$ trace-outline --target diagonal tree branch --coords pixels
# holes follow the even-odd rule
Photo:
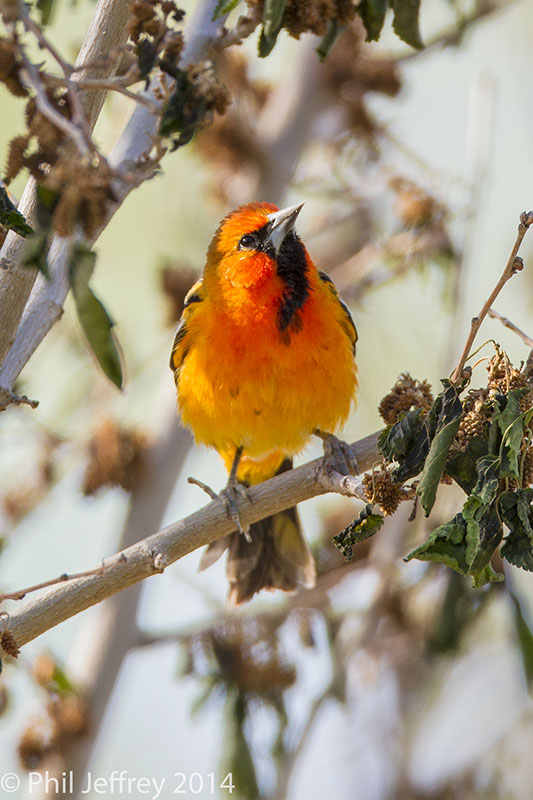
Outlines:
[[[227,517],[224,504],[216,500],[189,516],[134,544],[107,560],[105,572],[64,583],[26,604],[10,616],[9,624],[5,626],[11,633],[20,647],[56,625],[126,588],[155,574],[164,572],[167,566],[191,552],[235,530],[234,522]],[[245,500],[239,501],[239,512],[242,523],[247,525],[306,500],[337,488],[341,493],[346,494],[346,480],[334,472],[324,470],[324,459],[320,458],[250,488],[251,503]],[[369,469],[379,457],[377,442],[378,433],[374,433],[354,444],[354,451],[361,472]]]
[[[10,231],[0,251],[0,329],[2,333],[0,340],[0,365],[3,361],[13,343],[24,310],[37,276],[37,270],[22,267],[21,263],[26,240]],[[102,59],[113,49],[127,40],[127,30],[128,0],[99,0],[91,25],[86,35],[75,64],[80,65]],[[102,107],[106,94],[103,90],[83,92],[81,102],[85,112],[89,130],[93,129]],[[36,224],[36,182],[30,177],[20,201],[19,209],[31,225]],[[99,73],[90,68],[80,71],[77,77],[87,78]],[[8,388],[4,382],[0,378],[0,386]]]
[[[14,335],[13,343],[0,368],[0,394],[9,395],[16,379],[47,333],[60,317],[69,288],[67,272],[72,242],[55,236],[52,242],[48,259],[51,278],[47,280],[40,274],[28,303],[17,318],[18,331],[9,324],[6,328],[6,339]],[[157,128],[158,117],[144,105],[138,104],[134,110],[130,119],[109,158],[109,165],[119,174],[127,175],[132,168],[138,166],[143,158],[152,148]],[[185,31],[187,44],[182,60],[185,65],[201,60],[217,42],[217,38],[223,22],[223,18],[213,21],[213,14],[217,0],[207,0],[199,4]],[[152,176],[154,167],[141,178],[117,181],[115,189],[116,202],[108,205],[105,227],[129,194],[143,179]],[[2,258],[0,264],[9,264],[8,272],[19,275],[26,286],[31,273],[31,288],[35,279],[34,270],[14,266],[14,260],[21,255],[13,252],[8,248],[6,252],[7,262]],[[0,330],[3,326],[2,315],[3,304],[9,305],[9,282],[2,288],[2,270],[0,270]],[[155,78],[145,96],[159,107],[159,81]],[[90,49],[81,49],[86,60],[91,56]],[[2,256],[7,245],[10,233],[2,251]],[[3,356],[1,345],[0,341],[0,362]],[[12,302],[15,306],[17,297],[13,296]]]

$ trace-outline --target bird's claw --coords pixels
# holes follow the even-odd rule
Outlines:
[[[188,477],[188,483],[199,486],[212,500],[219,500],[224,503],[226,510],[227,516],[233,520],[238,530],[245,538],[248,542],[252,541],[249,531],[249,526],[243,527],[239,515],[237,504],[238,497],[247,499],[250,503],[252,502],[248,487],[244,484],[238,481],[232,482],[228,482],[227,486],[218,494],[210,487],[201,481],[193,477]]]
[[[248,487],[239,481],[235,481],[227,485],[220,493],[217,497],[225,504],[227,516],[233,520],[240,534],[244,536],[247,542],[252,541],[249,531],[249,526],[243,527],[241,522],[237,505],[237,498],[244,498],[252,503]]]
[[[342,475],[355,475],[359,474],[357,462],[353,446],[331,434],[327,434],[320,431],[315,431],[316,435],[320,437],[323,441],[325,465],[325,469],[332,469]]]

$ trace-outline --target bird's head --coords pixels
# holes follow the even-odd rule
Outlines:
[[[253,287],[276,275],[283,280],[287,277],[287,273],[293,271],[305,273],[307,265],[307,255],[304,247],[294,231],[295,222],[303,204],[292,206],[279,210],[275,205],[262,202],[242,206],[224,218],[214,236],[208,252],[208,265],[215,269],[220,279],[241,287]]]

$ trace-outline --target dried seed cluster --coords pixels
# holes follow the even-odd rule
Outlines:
[[[443,216],[443,209],[437,201],[421,187],[402,177],[395,177],[390,181],[390,185],[396,195],[395,211],[403,226],[410,228],[418,228],[430,224],[435,218]]]
[[[424,413],[428,412],[432,405],[433,401],[433,396],[429,382],[425,380],[421,381],[412,378],[408,372],[402,373],[390,392],[381,401],[378,409],[381,416],[388,425],[396,423],[401,415],[414,408],[420,408]]]
[[[242,190],[242,174],[258,173],[264,163],[264,151],[259,142],[256,132],[257,119],[271,92],[265,81],[253,80],[249,75],[247,59],[242,54],[224,50],[217,56],[215,64],[217,75],[231,93],[232,101],[225,114],[216,116],[211,124],[200,131],[195,141],[195,145],[203,159],[207,159],[217,168],[213,171],[214,191],[223,202],[230,204]]]
[[[296,671],[293,664],[287,661],[282,657],[277,636],[265,631],[262,625],[248,625],[246,621],[218,624],[212,629],[185,641],[187,660],[186,668],[188,673],[202,675],[210,674],[222,684],[234,687],[245,696],[276,696],[293,685],[296,679]]]
[[[162,269],[160,274],[162,291],[167,299],[169,308],[168,319],[169,324],[174,324],[179,320],[184,307],[184,301],[187,294],[191,287],[198,278],[198,273],[187,263],[179,263],[175,266],[168,264]]]
[[[506,354],[498,348],[497,353],[492,358],[489,363],[488,370],[488,388],[490,393],[495,394],[505,394],[514,389],[521,388],[525,388],[529,385],[528,380],[523,371],[514,367],[510,362]]]
[[[97,429],[90,440],[88,448],[89,454],[89,460],[85,473],[83,483],[83,494],[90,495],[96,493],[101,487],[120,486],[127,491],[131,491],[144,464],[144,458],[147,445],[147,440],[144,434],[120,427],[113,420],[105,420]]]
[[[17,658],[20,652],[20,650],[17,644],[13,634],[10,630],[4,630],[0,635],[0,645],[2,650],[5,654],[14,658]]]
[[[325,82],[330,91],[332,99],[344,110],[349,128],[371,140],[379,131],[379,124],[367,106],[366,97],[368,93],[378,93],[393,97],[400,91],[402,84],[397,64],[394,60],[376,56],[373,50],[364,46],[365,31],[357,19],[343,33],[328,55],[323,66]]]
[[[386,516],[394,513],[402,500],[402,485],[394,482],[388,469],[382,465],[379,470],[375,470],[363,476],[363,487],[366,495],[369,502],[379,504],[381,510]]]
[[[23,768],[28,770],[40,768],[48,757],[61,755],[65,743],[70,742],[73,737],[81,736],[87,731],[89,714],[86,700],[73,686],[65,673],[50,653],[41,653],[34,662],[31,672],[35,681],[45,692],[47,699],[43,712],[31,720],[24,731],[18,743],[18,755]]]
[[[16,40],[4,37],[0,37],[0,80],[13,95],[17,97],[26,97],[28,92],[21,79],[20,72],[22,66],[18,52]]]
[[[7,488],[2,498],[2,504],[5,514],[12,522],[16,523],[33,510],[43,499],[54,483],[55,475],[53,456],[54,440],[46,438],[43,451],[34,461],[34,467],[25,481],[18,480],[11,488]]]
[[[341,25],[347,24],[354,18],[356,11],[356,4],[351,0],[309,0],[305,3],[300,0],[287,0],[283,20],[283,26],[291,36],[298,38],[302,33],[311,32],[317,35],[324,35],[327,31],[329,22],[335,20]],[[248,7],[264,7],[264,0],[247,0]]]
[[[184,11],[178,8],[172,0],[133,0],[128,8],[130,13],[128,27],[129,38],[134,43],[141,76],[146,77],[156,63],[158,57],[172,65],[176,65],[179,61],[184,45],[183,33],[175,27],[184,18]]]
[[[116,200],[112,183],[113,173],[104,159],[97,159],[91,162],[64,157],[56,164],[44,184],[56,194],[57,200],[53,213],[52,224],[55,231],[61,236],[69,236],[78,224],[82,227],[87,238],[92,239],[106,222],[108,204]]]
[[[465,450],[470,440],[475,437],[479,437],[484,438],[486,434],[491,415],[490,404],[487,404],[488,394],[487,390],[475,390],[470,392],[463,404],[464,413],[460,423],[459,429],[454,442],[454,449]]]
[[[38,110],[35,98],[30,98],[26,104],[25,117],[27,132],[13,138],[10,142],[4,180],[6,184],[14,179],[23,168],[27,168],[35,179],[39,182],[44,182],[50,167],[58,160],[64,141],[64,134]],[[71,111],[67,95],[63,89],[49,88],[46,92],[50,105],[67,120],[71,120]]]
[[[86,733],[88,726],[88,709],[86,701],[76,693],[64,693],[57,695],[51,696],[43,713],[31,720],[22,734],[17,747],[18,755],[21,766],[28,771],[40,768],[48,758],[56,754],[60,754],[65,743],[71,741],[73,737],[81,736]]]
[[[520,399],[520,409],[523,414],[533,408],[533,376],[530,372],[527,364],[517,368],[512,365],[507,355],[497,345],[495,355],[490,359],[487,370],[487,387],[470,390],[463,403],[463,413],[458,432],[450,449],[451,454],[455,451],[465,451],[470,440],[476,437],[487,438],[488,432],[496,402],[502,402],[502,398],[515,389],[529,389]],[[524,436],[521,449],[522,487],[533,484],[533,448],[531,444],[531,433]],[[515,479],[507,478],[501,481],[500,490],[507,491],[519,488],[519,482]],[[529,423],[529,430],[533,430],[533,418]]]

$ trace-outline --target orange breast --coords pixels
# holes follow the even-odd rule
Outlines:
[[[230,291],[231,308],[226,304],[214,304],[208,297],[198,307],[190,328],[191,346],[181,369],[178,386],[179,405],[184,423],[191,427],[197,440],[223,451],[232,446],[242,446],[250,456],[258,457],[277,449],[290,456],[303,448],[316,427],[329,432],[337,431],[348,416],[356,388],[356,371],[351,342],[342,324],[344,310],[315,272],[312,276],[309,296],[299,312],[301,323],[299,330],[289,330],[289,338],[280,336],[277,321],[281,283],[276,277],[256,290],[262,294],[251,297],[249,287]]]

